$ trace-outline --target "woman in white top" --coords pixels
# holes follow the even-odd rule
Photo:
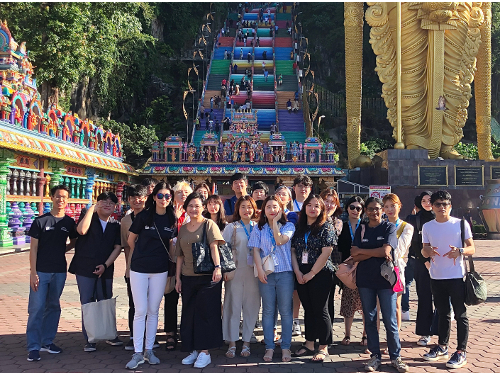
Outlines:
[[[236,343],[239,339],[239,327],[241,314],[243,317],[243,329],[242,336],[243,344],[240,356],[247,358],[250,354],[250,340],[258,317],[260,306],[260,296],[258,280],[254,275],[252,250],[247,245],[251,234],[256,224],[253,220],[257,218],[256,212],[257,208],[254,200],[247,194],[239,198],[235,205],[233,222],[227,225],[223,233],[224,240],[231,245],[236,265],[233,278],[228,281],[228,274],[224,274],[225,284],[225,291],[222,323],[224,340],[229,342],[229,347],[226,353],[226,357],[234,359],[236,350]]]
[[[408,260],[408,253],[414,230],[413,226],[400,219],[399,216],[402,204],[399,198],[396,194],[390,193],[383,197],[383,209],[390,222],[396,225],[396,234],[398,238],[398,245],[395,251],[395,262],[399,269],[400,277],[403,285],[405,285],[405,279],[404,277],[406,264]],[[401,306],[402,295],[405,291],[404,290],[397,295],[396,312],[398,327],[399,331],[401,328],[402,315]]]

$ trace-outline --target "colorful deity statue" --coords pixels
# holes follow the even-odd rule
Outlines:
[[[208,162],[212,161],[212,158],[213,152],[211,147],[209,147],[207,151],[207,161],[210,161]]]
[[[205,151],[203,146],[200,147],[199,157],[199,161],[202,162],[205,160]]]
[[[242,142],[240,146],[240,150],[241,156],[240,161],[242,162],[246,162],[247,147],[245,142]]]
[[[4,120],[8,121],[9,118],[11,113],[11,102],[7,96],[3,95],[2,94],[1,101],[1,118]]]
[[[183,156],[182,160],[185,161],[187,160],[188,147],[188,143],[186,141],[183,145]]]
[[[227,162],[228,160],[228,152],[226,148],[224,148],[222,154],[222,158],[223,162]]]
[[[280,154],[281,158],[281,162],[284,163],[286,160],[286,153],[284,148],[282,146]]]
[[[15,125],[22,126],[23,118],[23,116],[21,108],[18,106],[16,106],[15,115]]]
[[[238,151],[237,146],[234,146],[233,149],[232,161],[236,163],[238,160]]]
[[[255,153],[255,151],[253,147],[251,147],[249,151],[249,159],[250,163],[254,163]]]
[[[316,154],[315,150],[310,150],[309,159],[310,163],[314,163],[316,158]]]
[[[191,162],[194,160],[195,151],[195,147],[189,147],[188,154],[188,161]]]
[[[220,158],[220,155],[218,150],[216,149],[215,153],[214,154],[214,158],[216,163],[218,163]]]
[[[174,162],[176,161],[176,152],[174,148],[172,148],[170,152],[171,157],[171,161]]]

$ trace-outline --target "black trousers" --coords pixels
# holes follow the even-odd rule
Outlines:
[[[431,279],[431,289],[434,297],[435,305],[439,315],[439,339],[438,343],[443,346],[447,346],[449,341],[451,325],[451,315],[450,298],[457,323],[457,350],[466,351],[469,329],[469,323],[466,311],[465,300],[465,287],[463,279],[453,279],[437,280]]]
[[[212,275],[194,276],[184,276],[181,277],[182,287],[182,308],[180,332],[182,342],[181,351],[206,350],[222,347],[223,343],[222,327],[221,306],[221,301],[222,281],[215,283],[212,280]]]
[[[133,324],[135,312],[135,307],[132,294],[130,283],[130,278],[125,276],[125,280],[127,285],[127,293],[129,302],[128,321],[129,329],[130,333],[130,337],[133,337]]]
[[[430,277],[429,272],[424,264],[419,260],[415,260],[414,276],[418,301],[417,315],[416,322],[416,329],[415,333],[420,336],[430,336],[438,334],[438,316],[435,314],[433,306],[433,298],[431,290]]]
[[[164,332],[173,332],[175,338],[177,335],[177,310],[179,298],[179,295],[175,289],[169,293],[164,295],[165,299],[164,308]]]
[[[329,296],[328,306],[330,318],[331,320],[332,326],[333,328],[334,318],[334,303],[335,293],[336,287],[339,281],[335,274],[333,276],[333,282],[331,290]]]
[[[297,284],[297,291],[304,310],[305,332],[305,339],[308,341],[314,341],[318,340],[320,345],[327,345],[332,344],[332,324],[329,312],[329,296],[332,288],[333,280],[333,273],[323,269],[319,272],[308,282],[304,284]],[[299,265],[301,273],[306,274],[311,270],[312,265]]]

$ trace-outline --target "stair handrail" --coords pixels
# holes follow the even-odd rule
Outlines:
[[[278,105],[277,86],[276,75],[276,58],[275,39],[276,35],[274,32],[272,42],[273,62],[273,71],[274,83],[275,103],[275,119],[276,129],[279,133],[279,123],[278,114],[279,110]]]
[[[297,91],[301,97],[302,99],[303,114],[303,118],[304,132],[307,133],[306,128],[306,122],[304,118],[306,114],[305,110],[304,101],[307,100],[307,97],[304,97],[303,92],[301,92],[301,88],[302,86],[299,79],[298,72],[299,68],[297,63],[297,72],[295,72],[295,74],[297,78]],[[291,23],[292,30],[295,30],[294,19],[292,16]],[[294,40],[293,37],[293,32],[291,36],[292,42],[292,51],[294,51]],[[294,62],[296,62],[296,58],[295,51],[294,54]],[[309,112],[307,115],[309,116]]]

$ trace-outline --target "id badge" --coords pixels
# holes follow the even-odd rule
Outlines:
[[[249,266],[253,266],[254,264],[254,260],[252,255],[250,254],[248,254],[247,257],[247,265]]]
[[[308,264],[308,252],[303,252],[302,255],[302,264]]]

